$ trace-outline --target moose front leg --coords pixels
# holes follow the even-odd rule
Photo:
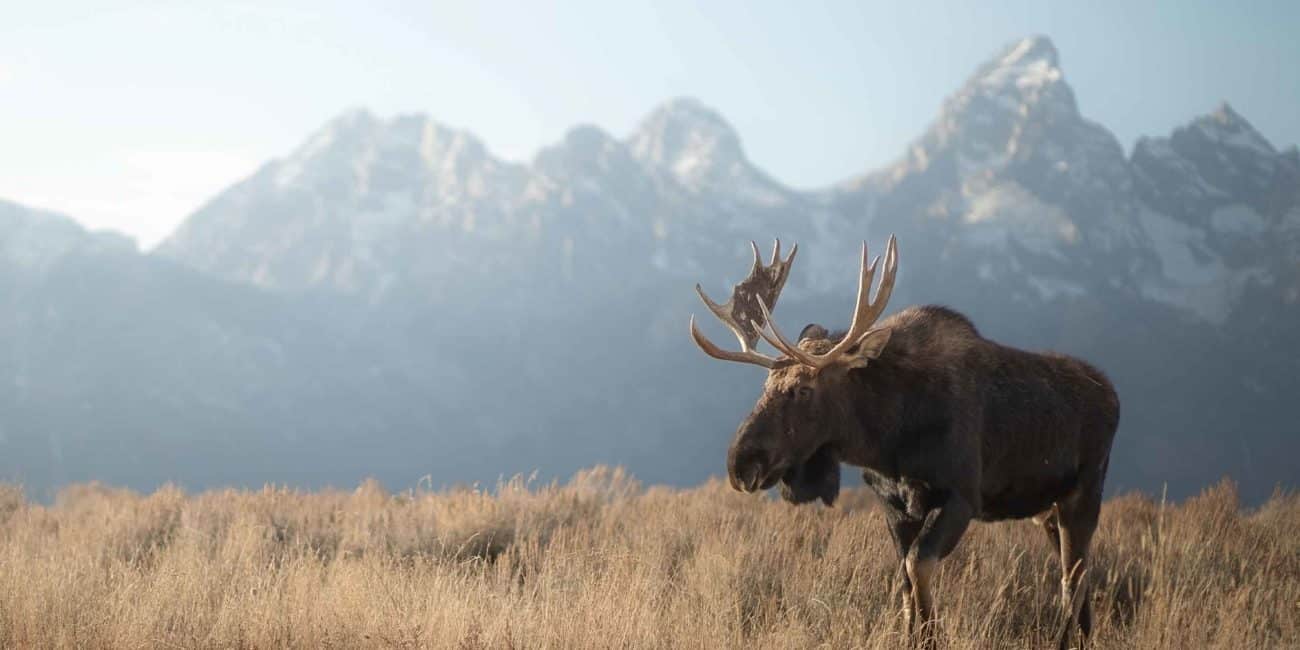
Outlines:
[[[939,560],[947,556],[954,548],[968,526],[974,511],[967,501],[953,492],[948,492],[939,505],[930,510],[916,539],[909,550],[905,560],[905,566],[912,589],[912,601],[922,637],[928,646],[933,644],[935,610],[931,589],[933,574]]]
[[[924,523],[922,520],[908,518],[906,513],[887,504],[884,510],[887,524],[898,555],[904,632],[908,634],[912,632],[915,620],[916,607],[913,592],[913,586],[907,568],[907,559],[910,550]]]

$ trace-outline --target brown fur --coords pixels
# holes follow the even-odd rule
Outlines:
[[[1085,362],[1063,355],[1030,353],[984,339],[967,318],[945,307],[911,307],[876,324],[893,334],[881,353],[860,369],[837,365],[819,371],[784,359],[771,370],[755,408],[739,428],[727,456],[731,485],[750,492],[783,482],[783,495],[792,502],[833,501],[839,482],[839,461],[863,468],[865,481],[882,501],[902,566],[917,566],[948,556],[972,519],[991,521],[1029,517],[1053,509],[1050,533],[1062,557],[1065,619],[1061,645],[1076,621],[1086,636],[1090,628],[1090,612],[1081,580],[1088,544],[1096,524],[1111,444],[1119,418],[1118,397],[1105,375]],[[912,585],[905,570],[902,581],[923,626],[932,614],[927,585]],[[808,326],[798,346],[805,351],[824,352],[838,337],[817,326]]]

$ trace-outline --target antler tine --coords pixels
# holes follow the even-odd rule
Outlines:
[[[873,322],[882,313],[890,298],[894,287],[898,263],[897,254],[896,238],[891,234],[887,247],[884,272],[873,303]]]
[[[797,345],[793,344],[781,333],[764,301],[760,297],[758,304],[766,322],[764,327],[759,327],[758,323],[751,322],[761,337],[779,351],[802,364],[816,366],[816,361],[812,356],[799,349]]]
[[[720,305],[710,299],[702,289],[701,285],[697,283],[695,288],[699,296],[709,310],[732,331],[737,338],[744,351],[750,350],[750,343],[740,327],[722,305]]]
[[[859,287],[853,318],[849,330],[843,338],[824,354],[801,353],[810,360],[805,364],[818,368],[824,368],[836,362],[843,353],[859,342],[883,312],[892,293],[897,269],[897,249],[895,236],[890,235],[884,259],[884,271],[873,301],[869,297],[876,269],[881,261],[879,257],[867,264],[868,252],[866,243],[863,244]]]
[[[892,294],[897,267],[897,253],[895,240],[892,235],[887,245],[884,266],[884,271],[880,283],[875,292],[875,298],[871,301],[869,309],[865,315],[865,321],[863,331],[858,334],[865,334],[867,328],[879,318]],[[874,270],[879,258],[872,265]]]
[[[818,355],[825,358],[827,363],[855,344],[875,320],[873,313],[873,304],[870,298],[870,293],[880,258],[876,258],[868,265],[867,261],[869,257],[867,245],[864,241],[861,255],[859,285],[853,317],[848,331],[842,339],[838,342],[824,355]]]
[[[754,261],[750,276],[733,288],[732,299],[722,306],[709,298],[700,285],[696,285],[697,293],[710,311],[730,329],[740,342],[741,350],[737,352],[724,351],[707,339],[699,330],[692,315],[689,330],[694,341],[706,354],[717,359],[755,364],[772,369],[779,360],[756,351],[755,346],[760,338],[767,341],[779,352],[798,363],[818,369],[827,367],[839,361],[847,351],[860,342],[883,312],[891,296],[896,276],[898,261],[896,238],[891,235],[885,252],[881,279],[872,299],[872,287],[877,269],[881,267],[881,258],[877,257],[868,264],[868,244],[863,243],[860,266],[859,287],[849,332],[824,354],[806,352],[786,338],[774,321],[768,302],[775,304],[788,277],[791,265],[798,251],[798,244],[792,245],[788,256],[782,261],[780,240],[775,240],[770,262],[765,266],[757,244],[750,240]],[[755,320],[752,310],[755,303],[762,314],[762,322]]]
[[[778,291],[783,287],[788,277],[792,263],[798,251],[798,243],[793,245],[787,258],[782,262],[779,257],[780,247],[779,239],[774,248],[774,259],[773,266],[777,267],[779,272],[776,284]]]
[[[742,352],[732,352],[721,349],[705,337],[696,326],[693,314],[690,319],[690,333],[693,340],[707,355],[720,360],[755,364],[771,370],[777,360],[749,349],[748,345],[742,341]]]
[[[732,288],[732,298],[723,304],[715,303],[697,283],[695,290],[708,309],[731,330],[739,342],[741,349],[737,352],[724,351],[701,334],[692,317],[691,334],[697,345],[712,357],[724,360],[745,362],[772,368],[777,359],[755,351],[760,336],[770,342],[783,340],[784,336],[765,334],[755,320],[760,317],[756,310],[761,307],[764,321],[771,321],[768,302],[774,306],[789,276],[790,268],[798,249],[797,245],[792,246],[788,256],[782,260],[780,240],[774,243],[771,262],[766,264],[755,241],[750,240],[750,246],[754,256],[750,275]],[[795,347],[790,356],[806,363],[810,359]],[[775,344],[779,351],[790,348],[787,340],[785,345]]]

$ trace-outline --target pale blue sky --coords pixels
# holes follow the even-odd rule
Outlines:
[[[677,95],[694,95],[719,110],[738,130],[752,160],[782,181],[800,188],[824,186],[887,162],[929,123],[941,102],[981,62],[1010,40],[1038,32],[1053,38],[1084,113],[1112,129],[1127,148],[1140,134],[1163,134],[1226,99],[1279,147],[1300,141],[1299,3],[1174,2],[1134,7],[1125,2],[1065,3],[998,3],[996,10],[965,2],[866,3],[722,2],[347,2],[9,2],[0,7],[0,197],[67,213],[91,227],[120,229],[150,246],[210,196],[271,157],[284,154],[322,123],[349,107],[367,107],[381,115],[418,111],[478,134],[498,156],[524,161],[576,123],[589,121],[622,136],[659,102]]]

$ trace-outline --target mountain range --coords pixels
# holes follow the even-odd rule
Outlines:
[[[940,302],[964,311],[991,338],[1021,347],[1053,349],[1087,358],[1113,377],[1124,405],[1109,486],[1186,495],[1226,473],[1250,500],[1295,482],[1300,426],[1290,412],[1300,364],[1300,152],[1277,149],[1226,103],[1161,137],[1141,138],[1128,153],[1106,128],[1082,116],[1050,40],[1032,36],[1000,50],[944,102],[932,124],[892,164],[825,188],[803,192],[784,186],[747,160],[739,134],[715,111],[688,97],[665,102],[625,138],[580,125],[525,164],[498,159],[473,135],[416,114],[384,119],[361,110],[346,112],[205,204],[153,251],[141,252],[120,234],[87,232],[67,217],[0,202],[0,460],[0,476],[39,492],[92,478],[146,489],[169,479],[191,487],[237,484],[351,485],[372,475],[395,487],[491,480],[518,472],[557,477],[596,463],[623,464],[644,480],[687,485],[722,472],[725,444],[762,384],[757,370],[704,359],[685,334],[696,281],[720,297],[748,270],[749,241],[799,241],[801,252],[776,314],[789,331],[808,321],[843,326],[856,284],[856,249],[864,239],[879,248],[890,233],[898,234],[901,264],[892,306]]]

